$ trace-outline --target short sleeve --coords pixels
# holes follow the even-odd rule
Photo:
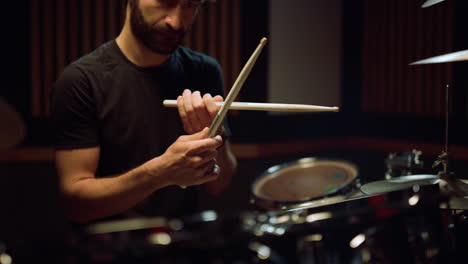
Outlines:
[[[57,149],[68,149],[94,147],[99,145],[98,128],[96,110],[96,105],[93,98],[92,90],[84,72],[76,66],[72,64],[66,68],[60,77],[55,83],[51,93],[51,116],[54,132],[54,144]]]

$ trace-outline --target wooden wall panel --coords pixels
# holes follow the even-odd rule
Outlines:
[[[370,113],[385,113],[412,114],[419,116],[442,117],[444,112],[444,91],[446,84],[451,84],[453,80],[451,64],[441,64],[414,66],[408,66],[409,63],[422,59],[446,53],[453,52],[453,8],[449,1],[433,7],[422,9],[417,1],[397,0],[384,0],[380,1],[364,0],[363,25],[363,98],[362,111]]]
[[[109,0],[29,0],[30,26],[30,65],[31,113],[33,117],[49,117],[49,96],[52,85],[62,72],[64,67],[78,58],[90,52],[100,45],[116,37],[119,33],[123,24],[124,12],[121,1]],[[240,71],[240,0],[232,0],[228,1],[217,1],[217,3],[208,3],[202,9],[190,33],[186,39],[185,46],[189,47],[207,54],[216,58],[222,66],[226,86],[230,87]]]

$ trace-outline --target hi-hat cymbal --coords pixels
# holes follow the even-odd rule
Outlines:
[[[361,186],[361,191],[366,194],[370,195],[388,192],[400,190],[410,188],[415,185],[428,185],[437,184],[440,180],[437,175],[427,174],[420,174],[418,175],[410,175],[393,178],[388,180],[384,180],[367,183]]]
[[[464,61],[468,60],[468,50],[464,50],[462,51],[454,52],[429,58],[410,63],[410,65],[426,64],[439,63],[451,62],[460,61]]]
[[[422,6],[422,8],[425,8],[436,4],[442,2],[446,0],[427,0]]]

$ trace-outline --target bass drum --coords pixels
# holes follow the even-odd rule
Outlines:
[[[122,263],[238,263],[286,263],[282,257],[274,252],[265,239],[259,238],[244,227],[248,219],[256,219],[256,214],[245,212],[234,214],[220,214],[214,211],[207,211],[179,219],[168,219],[160,217],[154,218],[139,218],[98,223],[88,226],[84,231],[79,242],[80,247],[79,263],[94,263],[99,264]]]
[[[358,169],[353,163],[341,160],[321,159],[312,157],[308,157],[274,166],[268,169],[259,177],[254,182],[251,189],[252,195],[251,203],[262,209],[271,210],[284,210],[293,207],[304,206],[306,207],[319,206],[344,200],[352,196],[358,188]]]

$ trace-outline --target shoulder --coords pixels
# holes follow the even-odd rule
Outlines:
[[[118,54],[116,44],[114,40],[108,42],[103,44],[97,48],[93,51],[81,57],[67,66],[64,70],[62,75],[65,77],[71,77],[79,75],[86,75],[92,73],[96,73],[108,71],[113,69],[118,65],[122,64],[122,59]]]
[[[56,86],[88,85],[90,78],[93,78],[97,75],[101,75],[114,69],[118,65],[122,63],[122,61],[116,53],[114,45],[116,45],[114,41],[109,41],[88,54],[83,56],[66,66],[56,82]]]
[[[54,86],[54,90],[61,89],[63,89],[67,87],[86,86],[88,82],[88,79],[85,73],[82,68],[81,68],[76,64],[71,64],[65,67],[62,73],[56,81]]]

